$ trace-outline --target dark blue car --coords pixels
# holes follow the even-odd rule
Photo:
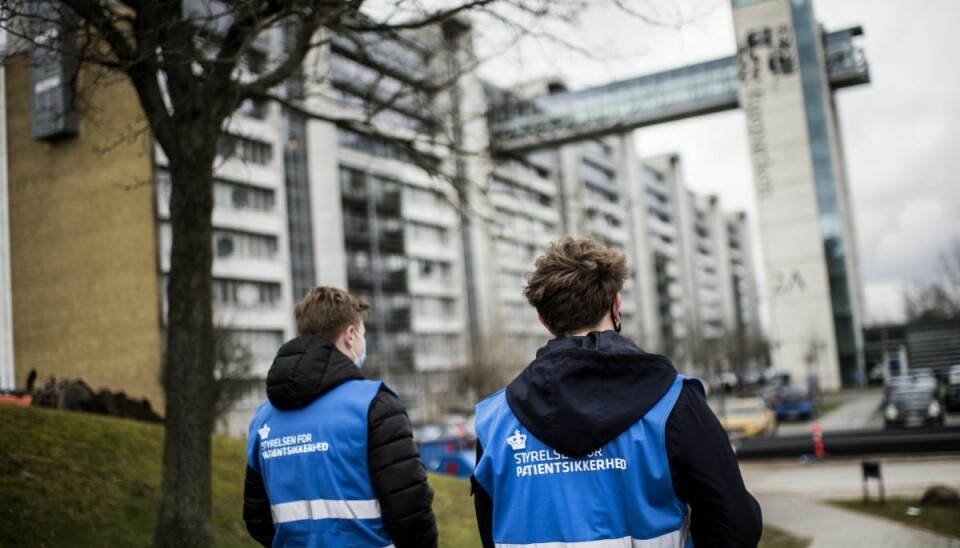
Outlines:
[[[815,407],[808,391],[800,388],[792,387],[784,387],[777,391],[771,399],[771,408],[776,414],[778,420],[789,420],[794,419],[809,420],[815,417]]]
[[[473,472],[475,465],[475,449],[468,449],[463,441],[456,437],[447,437],[418,443],[421,458],[426,468],[432,472],[464,478],[468,478]]]

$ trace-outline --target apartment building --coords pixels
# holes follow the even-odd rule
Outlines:
[[[747,342],[760,336],[759,315],[752,249],[750,245],[748,220],[745,213],[723,213],[718,196],[701,196],[686,188],[681,159],[674,154],[643,159],[641,180],[638,186],[635,212],[638,247],[641,259],[639,269],[641,287],[646,288],[643,298],[646,341],[649,348],[670,356],[680,368],[692,374],[703,375],[713,370],[736,370],[757,364],[740,363]]]
[[[488,110],[506,95],[468,72],[440,93],[417,87],[444,77],[471,56],[469,24],[455,20],[456,32],[427,29],[361,45],[336,37],[306,65],[303,77],[287,83],[287,92],[305,106],[341,118],[365,119],[385,133],[424,145],[410,148],[363,131],[362,125],[310,119],[274,104],[249,101],[233,116],[220,143],[214,190],[214,306],[218,332],[235,351],[250,389],[217,424],[221,431],[244,436],[248,417],[265,396],[263,382],[277,348],[296,334],[292,305],[314,285],[342,286],[373,304],[367,319],[368,374],[385,379],[402,396],[414,421],[434,420],[453,406],[469,407],[462,394],[464,370],[479,360],[496,361],[509,371],[519,371],[550,337],[522,295],[527,275],[550,241],[565,235],[593,237],[625,252],[635,273],[623,289],[623,331],[649,350],[664,352],[693,367],[692,340],[699,334],[715,340],[757,317],[745,220],[724,218],[713,199],[695,197],[686,190],[676,156],[640,161],[629,136],[587,140],[527,154],[489,154]],[[165,328],[166,287],[172,241],[168,160],[148,134],[116,145],[116,135],[143,118],[133,90],[121,79],[89,95],[96,109],[78,116],[73,127],[52,127],[55,136],[35,136],[38,122],[28,59],[23,55],[6,61],[7,130],[4,141],[9,167],[12,329],[18,382],[33,368],[43,376],[82,377],[92,386],[126,390],[131,397],[146,397],[162,410],[159,376]],[[289,44],[280,30],[255,43],[241,69],[254,76]],[[442,146],[452,134],[456,147]]]

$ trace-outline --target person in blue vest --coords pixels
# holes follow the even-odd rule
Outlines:
[[[477,463],[472,480],[480,536],[485,547],[605,547],[757,546],[762,532],[761,508],[745,487],[727,435],[708,406],[700,381],[678,374],[667,357],[647,353],[621,333],[621,291],[629,273],[624,255],[594,240],[566,238],[551,243],[545,255],[538,258],[523,293],[553,337],[516,379],[476,407]]]
[[[437,546],[437,524],[431,506],[433,497],[405,409],[396,395],[380,382],[366,380],[362,372],[367,349],[363,316],[368,304],[345,291],[329,287],[315,287],[294,307],[299,336],[281,346],[266,379],[268,401],[262,404],[252,418],[249,431],[243,517],[250,535],[264,546],[280,547],[396,548]]]

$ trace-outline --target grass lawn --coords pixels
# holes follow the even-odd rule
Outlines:
[[[81,546],[150,546],[160,488],[163,427],[128,420],[36,408],[15,408],[4,406],[0,408],[0,496],[3,502],[0,512],[0,546],[76,547]],[[214,440],[213,523],[219,546],[259,546],[246,535],[241,518],[243,480],[245,469],[244,442],[217,436]]]
[[[859,500],[835,500],[829,502],[840,507],[869,514],[932,531],[939,534],[960,538],[960,507],[926,506],[921,506],[918,499],[888,498],[884,504],[872,501],[866,504]],[[910,516],[905,513],[908,507],[921,508],[921,513],[917,516]]]
[[[0,525],[0,546],[88,547],[150,546],[160,485],[163,430],[160,426],[101,416],[44,409],[0,406]],[[215,436],[213,458],[213,526],[219,547],[257,547],[246,533],[241,518],[245,444],[240,440]],[[433,475],[429,479],[437,494],[433,505],[438,518],[442,548],[471,548],[480,546],[468,481]],[[768,548],[801,548],[806,543],[767,527],[761,546]]]
[[[822,417],[832,411],[841,406],[844,402],[838,399],[827,400],[825,399],[820,402],[817,406],[817,416]]]
[[[774,527],[768,525],[764,525],[764,529],[759,546],[761,548],[805,548],[811,543],[810,539],[804,538],[799,538]]]

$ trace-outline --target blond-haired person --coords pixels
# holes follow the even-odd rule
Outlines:
[[[535,359],[508,387],[477,405],[478,460],[473,479],[476,509],[483,546],[623,548],[627,547],[756,546],[762,527],[760,507],[745,488],[727,436],[706,403],[700,382],[678,374],[667,357],[647,353],[621,334],[621,291],[629,273],[624,254],[593,240],[566,238],[551,244],[545,255],[538,258],[524,294],[554,338],[538,351]]]
[[[294,307],[299,336],[281,347],[266,379],[268,401],[260,406],[250,424],[244,497],[244,519],[251,535],[264,546],[285,547],[434,547],[438,544],[436,522],[431,507],[433,497],[405,409],[396,395],[380,382],[366,380],[362,372],[367,352],[363,316],[369,304],[345,291],[329,287],[315,287]]]

